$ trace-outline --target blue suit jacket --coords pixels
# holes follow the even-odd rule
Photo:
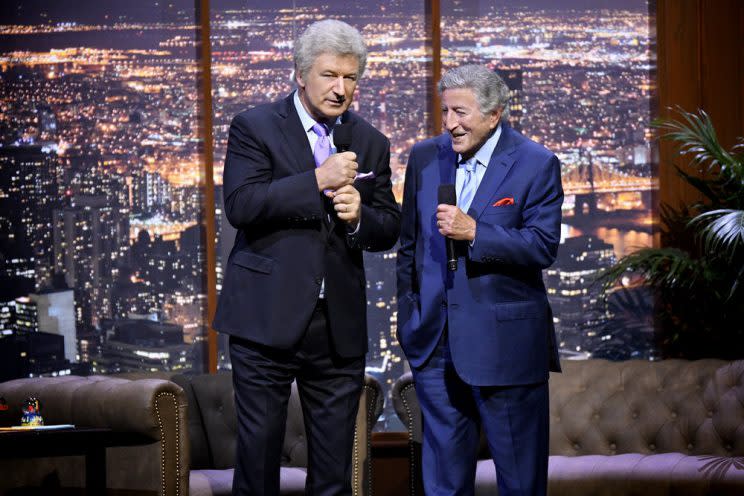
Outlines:
[[[541,272],[555,260],[560,237],[561,206],[563,198],[559,162],[556,156],[540,145],[524,137],[502,122],[502,134],[468,212],[477,222],[474,245],[457,241],[458,267],[456,272],[447,272],[445,240],[436,227],[438,185],[455,182],[456,154],[452,149],[450,136],[446,134],[418,143],[411,152],[406,173],[398,264],[398,338],[413,368],[422,366],[435,348],[446,323],[453,362],[460,377],[471,385],[512,385],[536,383],[547,379],[549,370],[559,370],[553,323]]]
[[[225,213],[229,221],[238,231],[229,259],[213,325],[219,331],[275,348],[288,349],[296,345],[304,334],[318,300],[321,282],[325,280],[325,295],[331,332],[336,353],[350,357],[363,355],[367,351],[366,286],[362,250],[386,250],[394,245],[399,233],[399,210],[392,193],[389,160],[389,140],[356,114],[346,111],[341,120],[352,124],[352,151],[356,153],[360,172],[374,172],[374,179],[355,182],[362,204],[360,230],[353,236],[348,236],[345,222],[338,220],[332,208],[318,191],[313,154],[293,102],[293,94],[284,99],[237,114],[231,123],[224,172]]]

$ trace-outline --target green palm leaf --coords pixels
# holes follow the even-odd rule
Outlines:
[[[616,282],[631,274],[643,276],[643,284],[655,290],[657,315],[665,336],[661,341],[672,352],[687,356],[740,355],[738,340],[744,339],[741,324],[744,319],[744,298],[739,297],[744,286],[744,139],[740,138],[730,151],[725,150],[719,142],[710,118],[703,110],[691,114],[677,107],[678,118],[657,120],[652,124],[664,132],[663,137],[674,141],[681,155],[690,160],[683,166],[674,166],[681,177],[701,194],[701,200],[677,207],[662,204],[660,212],[662,248],[644,248],[623,257],[600,276],[606,294],[617,288]]]
[[[725,183],[733,181],[740,185],[744,183],[744,162],[740,156],[726,151],[719,142],[713,125],[708,114],[699,109],[699,114],[686,112],[680,107],[673,108],[683,118],[679,120],[658,119],[653,122],[653,126],[668,131],[663,137],[678,142],[680,155],[692,155],[691,165],[701,172],[715,174]]]
[[[698,236],[702,239],[706,254],[723,256],[733,262],[736,255],[744,245],[744,210],[718,209],[700,214],[690,221],[690,225],[698,230]]]
[[[682,289],[689,289],[706,276],[706,269],[704,261],[693,259],[688,253],[676,248],[643,248],[622,258],[602,275],[601,279],[608,288],[613,282],[630,273],[640,274],[644,277],[646,284],[656,288],[673,290]]]

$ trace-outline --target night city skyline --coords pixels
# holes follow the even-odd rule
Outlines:
[[[202,371],[206,324],[205,249],[202,228],[202,178],[196,19],[193,2],[132,2],[107,12],[94,6],[77,17],[64,0],[50,8],[35,1],[5,12],[0,27],[0,278],[0,358],[23,357],[14,373],[109,373],[141,370]],[[655,230],[651,199],[658,186],[650,123],[653,115],[655,56],[646,1],[605,1],[602,8],[589,8],[581,1],[563,2],[547,11],[541,1],[510,3],[454,0],[442,3],[442,67],[481,62],[500,72],[512,89],[512,123],[526,135],[554,151],[561,161],[565,192],[563,240],[556,263],[544,272],[563,358],[655,358],[651,320],[618,324],[625,303],[648,300],[633,286],[603,298],[594,278],[632,248],[652,245]],[[240,111],[290,94],[292,39],[309,23],[331,15],[358,27],[369,45],[368,65],[352,108],[390,138],[394,191],[399,201],[410,147],[428,136],[426,95],[430,80],[423,2],[364,2],[364,14],[342,2],[226,2],[213,2],[211,23],[214,155],[219,290],[233,231],[222,214],[221,176],[230,119]],[[408,368],[396,339],[395,252],[365,254],[370,349],[367,371],[378,378],[386,390]],[[222,337],[217,361],[220,368],[230,368]],[[389,418],[391,405],[380,428],[397,428]],[[22,12],[25,23],[9,12]]]

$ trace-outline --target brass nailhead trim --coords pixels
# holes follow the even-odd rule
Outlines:
[[[367,452],[368,479],[367,481],[368,491],[367,496],[373,496],[372,458],[371,431],[371,427],[374,420],[373,417],[375,406],[377,402],[378,393],[377,389],[370,387],[365,384],[365,389],[369,391],[370,395],[367,413],[367,430],[366,434]]]
[[[408,418],[407,425],[409,441],[409,487],[410,495],[414,496],[416,492],[416,486],[415,453],[413,439],[413,429],[412,412],[405,395],[409,389],[414,387],[414,383],[412,383],[402,388],[400,396],[404,406]]]
[[[162,449],[161,454],[161,495],[166,496],[166,448],[167,450],[164,424],[159,411],[158,400],[163,396],[167,396],[171,397],[174,403],[174,409],[176,417],[176,427],[175,431],[176,435],[175,445],[176,463],[176,490],[175,495],[181,496],[180,483],[181,476],[179,459],[180,455],[180,419],[177,399],[173,393],[167,392],[161,392],[155,398],[154,407],[160,432]]]
[[[367,496],[372,496],[371,457],[371,439],[370,428],[372,419],[372,410],[369,406],[376,404],[376,390],[365,383],[363,387],[368,400],[372,397],[372,401],[367,403],[367,421],[366,436],[367,454],[365,464],[368,467]],[[358,453],[359,442],[357,429],[355,428],[354,432],[353,455],[354,463],[353,467],[352,484],[352,489],[354,496],[361,496],[357,488],[360,480],[360,467]]]

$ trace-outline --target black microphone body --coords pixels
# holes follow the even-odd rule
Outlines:
[[[456,205],[456,199],[455,184],[441,184],[438,189],[438,204]],[[447,266],[448,270],[453,271],[457,271],[457,259],[455,251],[455,240],[446,236],[445,241],[446,246]]]
[[[352,140],[352,124],[347,122],[348,123],[342,123],[334,127],[333,134],[334,143],[337,153],[349,151]]]

